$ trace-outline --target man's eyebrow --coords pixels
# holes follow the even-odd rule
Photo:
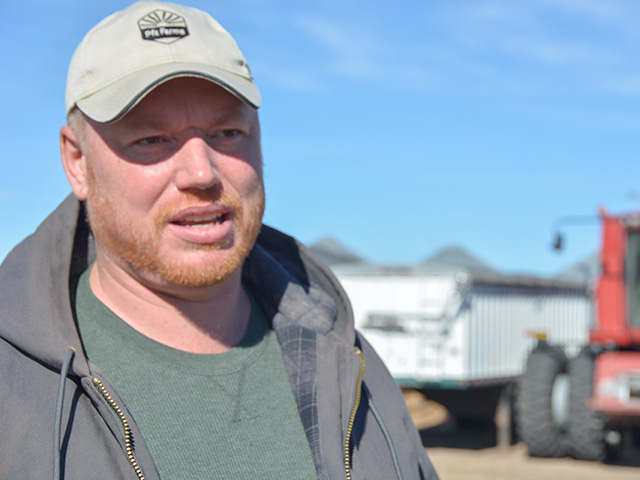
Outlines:
[[[246,112],[238,110],[224,112],[212,113],[208,118],[209,123],[213,125],[219,124],[223,124],[234,121],[243,120],[248,120],[249,115]],[[135,123],[138,126],[161,130],[165,128],[171,124],[171,120],[165,120],[154,115],[150,114],[146,114],[140,118],[136,118]]]

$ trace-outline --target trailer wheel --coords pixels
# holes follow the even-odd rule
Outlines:
[[[538,346],[531,352],[524,372],[519,381],[517,396],[517,432],[519,437],[527,446],[530,456],[539,457],[561,457],[566,455],[566,447],[565,440],[568,415],[568,393],[567,358],[562,349],[540,342]]]
[[[568,446],[569,452],[575,459],[598,461],[604,461],[607,455],[607,450],[604,438],[604,418],[600,413],[589,409],[586,403],[593,393],[595,356],[587,346],[579,355],[569,362],[570,392],[568,439]]]

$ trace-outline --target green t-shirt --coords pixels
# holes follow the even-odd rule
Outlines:
[[[227,352],[212,355],[187,353],[158,343],[139,333],[119,318],[92,294],[86,271],[78,283],[75,307],[80,334],[89,359],[101,369],[114,385],[140,429],[153,457],[161,479],[211,479],[252,478],[280,480],[284,478],[316,479],[317,475],[284,365],[280,346],[262,311],[252,299],[252,312],[249,329],[241,343]]]

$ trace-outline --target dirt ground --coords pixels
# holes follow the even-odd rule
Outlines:
[[[640,476],[640,467],[613,465],[607,465],[573,460],[568,458],[558,459],[539,459],[529,458],[526,454],[526,450],[521,444],[502,450],[495,447],[479,450],[474,450],[443,448],[428,448],[427,451],[436,469],[442,480],[552,480],[638,480]]]
[[[624,457],[619,464],[614,465],[580,461],[568,458],[552,459],[529,458],[525,448],[522,444],[497,448],[495,428],[491,425],[479,425],[462,431],[451,421],[445,408],[434,402],[429,401],[417,391],[405,391],[405,399],[430,457],[442,480],[574,480],[640,480],[640,452],[634,452]]]

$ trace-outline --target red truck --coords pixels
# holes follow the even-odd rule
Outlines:
[[[577,356],[568,359],[563,350],[541,335],[538,344],[530,354],[525,371],[518,383],[516,398],[516,425],[519,438],[527,445],[530,455],[544,457],[572,456],[577,459],[601,461],[612,458],[625,446],[636,447],[640,445],[640,215],[610,216],[601,211],[602,243],[600,253],[601,269],[593,294],[593,322],[588,343]]]

